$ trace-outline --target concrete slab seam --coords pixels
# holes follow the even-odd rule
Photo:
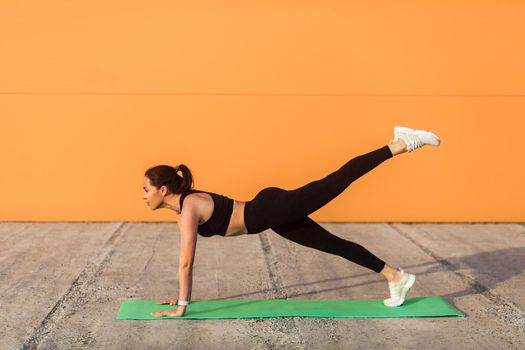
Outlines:
[[[449,270],[455,274],[469,286],[469,288],[477,292],[491,302],[497,306],[493,308],[494,314],[502,321],[515,327],[521,332],[525,334],[525,312],[512,302],[493,292],[470,276],[453,269],[456,265],[450,262],[446,259],[440,256],[415,240],[407,234],[397,227],[390,223],[388,223],[393,229],[439,263],[446,266]],[[424,231],[423,229],[419,228],[417,229]]]
[[[519,223],[519,225],[523,227],[524,229],[525,227],[525,223]],[[525,231],[521,232],[520,233],[520,234],[525,235]]]
[[[288,297],[286,292],[282,286],[283,286],[282,280],[281,280],[277,265],[277,260],[274,255],[271,248],[267,235],[267,231],[258,234],[260,240],[264,258],[266,267],[269,274],[273,294],[278,298],[282,298],[287,299]],[[285,318],[277,319],[276,322],[284,323],[289,325],[294,331],[300,343],[300,348],[305,349],[307,348],[301,335],[299,329],[297,325],[294,317],[290,318]],[[272,327],[276,324],[272,322]]]
[[[51,332],[55,325],[61,318],[65,316],[69,307],[76,304],[80,305],[84,302],[78,302],[84,295],[83,289],[92,282],[100,271],[108,264],[123,233],[127,231],[133,224],[129,222],[123,223],[121,222],[105,243],[100,254],[93,261],[89,261],[86,267],[72,283],[68,290],[64,294],[55,304],[51,310],[41,322],[39,326],[35,328],[29,337],[25,340],[21,346],[22,350],[31,349],[37,349],[40,343],[47,334]]]

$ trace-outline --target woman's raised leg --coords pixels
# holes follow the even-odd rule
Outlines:
[[[388,144],[373,151],[356,157],[350,160],[337,170],[324,177],[292,190],[287,190],[275,187],[264,188],[245,206],[245,222],[249,233],[256,233],[272,227],[299,220],[318,210],[340,194],[354,181],[373,169],[386,160],[394,156]]]

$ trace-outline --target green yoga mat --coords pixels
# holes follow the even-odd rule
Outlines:
[[[440,296],[423,296],[406,299],[403,305],[396,307],[388,307],[384,305],[382,299],[360,300],[308,300],[286,299],[258,300],[224,300],[192,301],[186,308],[186,312],[183,317],[173,316],[153,316],[149,313],[163,310],[176,309],[177,305],[159,305],[156,300],[129,300],[121,302],[116,318],[118,320],[154,320],[171,318],[182,319],[203,319],[258,318],[299,316],[306,317],[357,318],[381,318],[416,317],[465,316]]]

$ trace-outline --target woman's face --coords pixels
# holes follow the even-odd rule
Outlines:
[[[164,201],[164,197],[161,192],[159,188],[158,190],[155,186],[151,185],[149,178],[146,176],[144,176],[143,188],[144,190],[144,195],[143,197],[149,207],[153,210],[157,209],[163,202]]]

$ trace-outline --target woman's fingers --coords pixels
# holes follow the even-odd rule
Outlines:
[[[150,313],[151,315],[156,317],[163,316],[178,316],[177,314],[177,310],[162,310],[164,311],[152,312]]]
[[[154,312],[150,313],[151,315],[156,317],[165,316],[164,312],[162,311],[158,311],[160,312]]]
[[[165,304],[176,305],[178,300],[179,299],[166,299],[164,300],[160,300],[160,301],[156,303],[159,304]]]

